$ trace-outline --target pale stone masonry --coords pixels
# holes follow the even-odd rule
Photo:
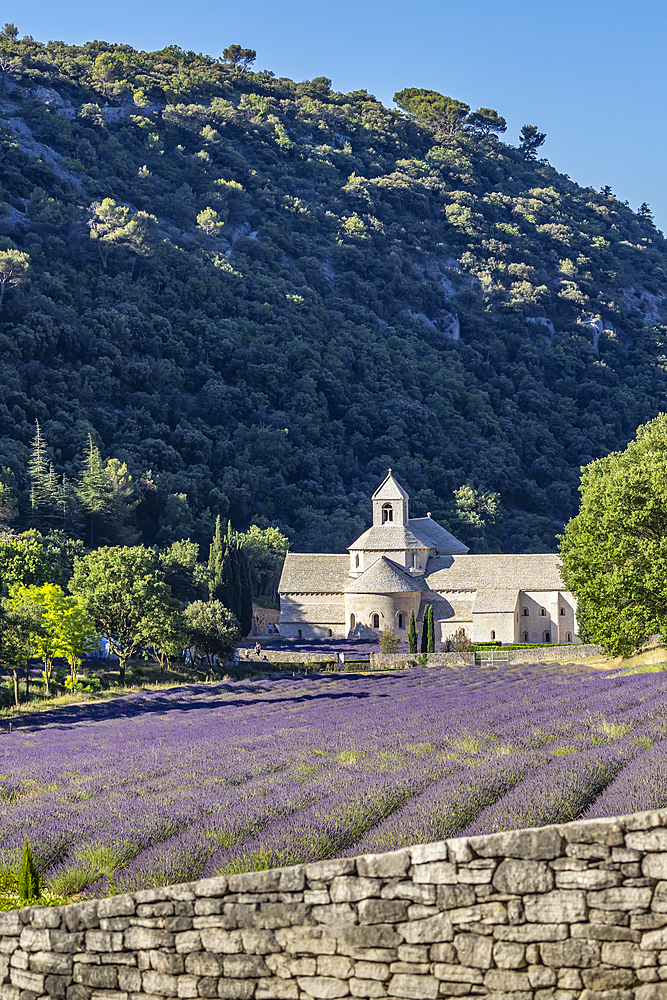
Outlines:
[[[304,1000],[345,997],[434,998],[476,996],[502,1000],[664,1000],[667,996],[667,810],[416,846],[388,854],[325,861],[301,866],[222,877],[54,908],[32,907],[0,914],[0,997],[4,1000],[161,1000],[165,998],[233,998],[237,1000]]]
[[[475,642],[496,641],[507,643],[577,643],[576,600],[563,584],[557,554],[470,554],[467,547],[431,517],[410,518],[408,494],[390,471],[372,497],[373,525],[349,546],[348,554],[288,553],[279,585],[281,609],[278,630],[287,638],[319,638],[376,637],[387,626],[401,639],[406,639],[411,612],[420,622],[426,604],[433,604],[437,639],[442,641],[462,630]]]

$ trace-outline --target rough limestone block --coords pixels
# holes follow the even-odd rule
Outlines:
[[[241,930],[227,931],[216,928],[202,928],[199,933],[204,951],[216,954],[236,954],[242,952],[242,939]]]
[[[436,886],[425,884],[416,884],[411,881],[403,881],[395,882],[391,881],[382,888],[380,895],[382,899],[404,899],[420,903],[424,905],[433,905],[436,901]],[[472,901],[474,901],[474,895]]]
[[[304,928],[280,928],[275,931],[275,935],[281,949],[295,955],[304,955],[336,954],[336,940],[323,928],[316,928],[306,927]]]
[[[587,901],[589,906],[602,910],[635,910],[648,908],[653,890],[649,887],[643,888],[620,887],[603,890],[599,892],[592,891],[587,893]]]
[[[623,880],[623,876],[617,872],[599,869],[589,869],[585,870],[561,870],[556,875],[556,886],[560,889],[571,889],[602,890],[619,886]]]
[[[43,906],[26,907],[23,912],[25,918],[25,923],[35,929],[53,928],[57,928],[61,926],[62,918],[61,914],[56,908]]]
[[[427,863],[447,860],[449,856],[448,842],[444,841],[423,845],[417,845],[410,848],[409,851],[412,862],[415,866]]]
[[[118,982],[118,970],[111,966],[92,965],[75,963],[73,970],[73,977],[74,982],[84,986],[103,989],[116,989]]]
[[[492,902],[459,908],[448,911],[447,915],[452,924],[481,924],[485,925],[504,924],[508,922],[508,916],[506,908],[501,902]]]
[[[433,974],[437,979],[455,982],[482,985],[483,981],[483,972],[479,969],[458,964],[440,963],[433,964]]]
[[[498,866],[493,877],[493,886],[498,892],[517,894],[549,892],[554,886],[554,875],[546,863],[542,862],[507,859],[501,862]]]
[[[279,951],[280,947],[274,935],[271,931],[258,929],[252,930],[243,929],[241,935],[243,948],[241,949],[247,954],[252,954],[265,955]]]
[[[541,895],[530,895],[525,897],[524,901],[525,917],[528,922],[549,923],[555,924],[559,922],[578,922],[586,919],[586,898],[583,891],[571,890],[555,890]]]
[[[542,924],[536,923],[514,926],[497,926],[493,928],[493,937],[500,940],[530,943],[535,942],[545,942],[566,940],[570,929],[567,924]]]
[[[150,970],[143,973],[142,981],[143,985],[143,992],[156,994],[161,996],[174,997],[178,996],[178,977]]]
[[[545,988],[550,987],[555,985],[557,981],[557,975],[555,971],[544,966],[540,965],[533,965],[528,967],[527,972],[530,985],[534,989]]]
[[[356,873],[356,863],[354,859],[344,858],[346,859],[333,859],[316,862],[305,866],[305,876],[309,883],[320,880],[324,882],[328,882],[338,876],[352,875]]]
[[[583,988],[583,984],[580,971],[575,968],[573,969],[561,968],[558,974],[557,987],[559,992],[567,990],[577,991]]]
[[[527,965],[526,958],[526,949],[524,945],[516,942],[507,942],[497,941],[493,948],[493,960],[496,966],[501,969],[521,969]],[[490,961],[488,967],[490,967]]]
[[[174,947],[174,937],[172,934],[160,929],[133,926],[124,932],[124,945],[127,950],[144,950]]]
[[[128,894],[124,894],[99,900],[97,908],[99,918],[104,918],[120,916],[134,915],[135,911],[135,902],[132,896]]]
[[[399,959],[407,961],[414,960],[426,960],[426,956],[420,958],[418,951],[426,951],[430,960],[434,962],[439,962],[447,964],[455,964],[458,960],[458,956],[453,943],[436,943],[429,947],[425,946],[404,945],[399,948]]]
[[[0,912],[0,935],[19,935],[23,927],[18,911],[10,911],[6,912]]]
[[[354,977],[364,980],[376,980],[382,982],[390,977],[390,972],[389,965],[385,963],[358,961],[354,967]]]
[[[70,955],[44,951],[40,952],[32,953],[29,958],[29,965],[31,970],[35,972],[65,976],[71,975],[73,966],[72,956]]]
[[[385,878],[404,877],[410,867],[411,861],[410,852],[404,849],[380,855],[368,855],[357,858],[357,871],[360,876],[374,878]]]
[[[223,876],[219,876],[200,880],[192,884],[193,892],[196,897],[223,897],[227,891],[227,878]]]
[[[201,950],[201,939],[199,930],[189,930],[184,932],[175,934],[175,948],[178,953],[187,953]]]
[[[484,985],[487,990],[501,992],[514,992],[530,990],[531,988],[529,979],[527,973],[509,970],[497,969],[491,969],[486,972],[484,976]]]
[[[149,958],[151,967],[154,971],[171,975],[181,975],[184,971],[184,960],[183,956],[169,952],[157,951],[153,950],[149,952]]]
[[[629,969],[616,968],[612,969],[595,968],[593,969],[585,969],[581,972],[584,985],[589,989],[598,991],[621,988],[628,988],[636,985],[636,977],[633,971]]]
[[[265,960],[269,968],[273,974],[281,979],[289,979],[301,976],[312,976],[316,974],[317,964],[315,958],[304,958],[296,959],[284,954],[276,954],[266,956]]]
[[[133,968],[118,968],[118,986],[121,991],[138,992],[141,990],[142,976],[141,972],[137,969]],[[186,977],[178,977],[181,978],[188,978]]]
[[[604,941],[630,941],[639,942],[641,935],[639,931],[632,930],[626,927],[620,927],[589,923],[572,925],[571,932],[572,937],[577,938],[581,937]]]
[[[667,1000],[667,982],[655,983],[647,984],[636,989],[634,994],[635,1000]]]
[[[561,830],[568,843],[592,844],[611,846],[624,846],[624,833],[619,821],[604,819],[585,821],[578,821],[564,825]]]
[[[360,924],[373,924],[398,923],[407,919],[408,903],[402,900],[367,899],[360,901],[358,908],[358,919]]]
[[[298,1000],[299,994],[298,983],[283,980],[278,982],[272,979],[259,979],[254,996],[256,1000]]]
[[[472,906],[476,903],[476,897],[474,889],[470,886],[464,885],[440,885],[436,887],[436,901],[438,906],[442,909],[457,909]],[[432,886],[422,888],[431,890]]]
[[[411,944],[433,943],[441,941],[453,941],[453,928],[447,913],[440,913],[424,920],[412,921],[396,925],[396,929],[406,943]]]
[[[469,862],[473,859],[473,854],[468,842],[467,838],[456,838],[447,841],[449,861],[462,864]]]
[[[567,967],[588,968],[598,965],[600,961],[600,942],[583,939],[576,940],[570,939],[560,942],[546,942],[540,945],[540,952],[543,964],[555,968]]]
[[[280,870],[279,885],[279,892],[283,893],[298,892],[302,892],[305,887],[305,870],[304,866],[297,866]]]
[[[75,954],[81,952],[84,947],[84,932],[78,932],[70,933],[60,930],[51,930],[50,935],[51,946],[56,952]]]
[[[178,977],[178,997],[182,1000],[194,1000],[194,998],[198,997],[198,977],[186,975],[182,975]]]
[[[240,955],[235,955],[225,956],[223,960],[223,969],[225,978],[233,978],[244,979],[256,977],[269,977],[270,971],[263,957],[262,956],[246,955]]]
[[[12,968],[10,972],[10,980],[12,985],[22,990],[30,991],[35,994],[41,994],[44,990],[44,975],[38,973],[16,968]]]
[[[300,988],[306,996],[316,998],[337,998],[349,996],[349,989],[348,982],[326,977],[315,977],[311,978],[301,978],[297,980],[298,984]]]
[[[667,851],[667,828],[657,828],[657,829],[627,833],[625,837],[625,847],[642,853],[647,852],[662,852]]]
[[[412,872],[413,878],[416,883],[438,884],[456,884],[458,880],[457,875],[456,865],[449,862],[442,861],[438,862],[432,862],[413,866]]]
[[[330,902],[330,898],[328,890],[306,890],[304,893],[304,904],[308,906],[323,905],[328,905]]]
[[[123,933],[118,931],[88,930],[85,934],[85,947],[87,952],[111,952],[123,950]]]
[[[642,950],[636,943],[627,941],[619,941],[602,944],[601,957],[604,964],[637,969],[657,965],[657,957],[654,953]]]
[[[22,951],[15,951],[10,959],[10,966],[14,968],[25,969],[26,971],[29,967],[29,953]]]
[[[335,903],[354,902],[371,897],[378,897],[382,886],[379,879],[363,878],[352,876],[338,876],[333,879],[330,889],[331,900]]]
[[[251,980],[241,980],[221,979],[217,985],[217,993],[211,994],[226,1000],[248,1000],[255,995],[255,981]],[[201,992],[201,984],[205,981],[200,979],[200,996],[206,995]],[[145,1000],[145,998],[136,998],[136,1000]]]
[[[469,838],[468,842],[473,851],[481,857],[497,857],[514,858],[526,860],[550,860],[561,855],[562,837],[557,827],[547,827],[546,828],[511,831],[480,837]]]
[[[435,1000],[439,994],[439,981],[433,976],[418,976],[402,974],[395,974],[391,979],[388,985],[388,996],[393,997],[408,998],[408,1000]]]
[[[351,978],[354,973],[354,963],[349,957],[343,956],[338,956],[324,955],[317,958],[317,975],[323,977],[331,977],[343,980]]]
[[[650,853],[645,855],[641,863],[641,872],[644,877],[659,879],[667,879],[667,853]]]
[[[354,997],[365,998],[381,998],[387,996],[386,990],[382,983],[375,980],[366,979],[362,979],[354,977],[349,982],[350,995]]]
[[[469,966],[481,969],[487,969],[492,966],[493,937],[474,934],[456,934],[453,940],[453,944],[459,963],[464,966]],[[439,978],[451,978],[446,975]]]
[[[34,929],[30,927],[25,927],[20,936],[20,946],[23,951],[46,951],[51,950],[51,931],[47,929]]]
[[[311,916],[313,921],[320,924],[353,925],[357,923],[357,916],[356,909],[349,903],[337,903],[324,906],[316,906],[311,909]]]

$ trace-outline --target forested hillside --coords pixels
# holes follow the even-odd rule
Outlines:
[[[638,424],[665,408],[667,350],[664,317],[667,246],[645,206],[636,214],[610,191],[583,188],[538,157],[536,134],[502,140],[502,118],[446,102],[424,103],[405,90],[402,110],[390,110],[365,91],[337,94],[325,78],[299,83],[252,70],[253,52],[232,47],[220,60],[171,47],[151,54],[95,41],[81,47],[22,39],[10,24],[0,36],[0,463],[6,496],[17,490],[19,508],[5,503],[6,519],[19,531],[35,522],[28,467],[37,419],[54,480],[54,519],[60,508],[57,493],[78,478],[92,442],[120,477],[138,538],[162,546],[184,536],[208,545],[217,514],[241,531],[253,522],[287,531],[296,550],[343,549],[367,524],[370,494],[390,465],[409,489],[415,516],[431,512],[476,549],[535,550],[555,547],[554,535],[576,511],[580,465],[626,444]]]

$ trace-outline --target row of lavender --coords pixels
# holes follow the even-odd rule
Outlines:
[[[667,673],[625,675],[568,672],[542,667],[494,670],[430,668],[376,678],[292,678],[194,687],[125,698],[79,712],[50,713],[33,726],[4,735],[0,743],[0,867],[15,867],[26,834],[49,886],[57,893],[130,891],[218,874],[386,850],[443,838],[659,808],[667,804]]]

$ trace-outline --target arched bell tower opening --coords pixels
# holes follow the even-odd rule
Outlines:
[[[384,503],[382,507],[382,524],[393,522],[393,507],[391,503]]]

